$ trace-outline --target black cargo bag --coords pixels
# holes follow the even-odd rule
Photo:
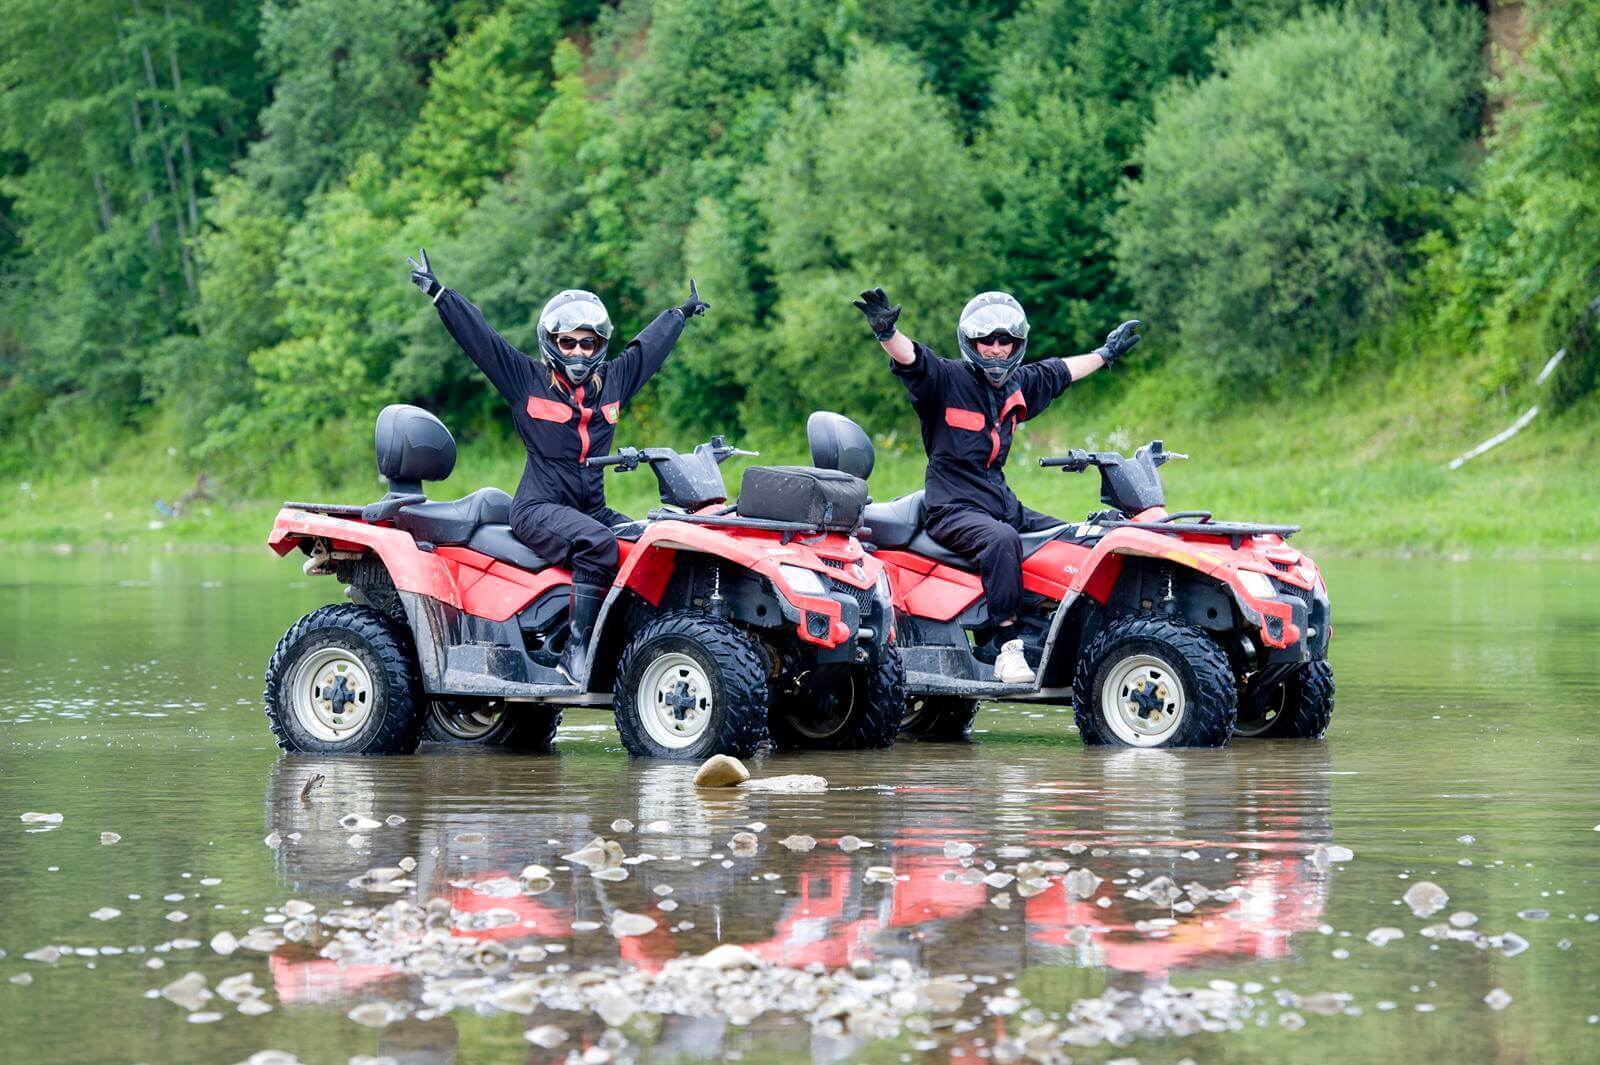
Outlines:
[[[811,467],[750,467],[744,471],[736,512],[742,517],[793,522],[835,531],[852,531],[859,524],[861,513],[868,500],[866,482],[845,472]]]

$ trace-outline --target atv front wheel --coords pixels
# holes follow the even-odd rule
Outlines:
[[[613,703],[616,724],[626,750],[637,756],[698,760],[719,753],[748,758],[767,740],[768,691],[764,658],[752,637],[729,622],[703,613],[668,613],[639,628],[624,649],[618,664]]]
[[[416,750],[423,726],[423,700],[409,638],[385,615],[370,607],[342,604],[319,608],[298,620],[281,639],[266,669],[264,699],[266,716],[281,748],[291,751],[332,754],[406,754]]]
[[[919,740],[941,742],[968,742],[973,724],[979,710],[979,700],[970,698],[931,695],[912,697],[906,702],[900,733]]]
[[[549,752],[563,715],[560,710],[541,706],[508,708],[504,700],[463,697],[443,697],[432,699],[424,726],[424,739],[443,744],[485,746],[532,752]]]
[[[807,685],[798,693],[780,699],[774,698],[767,724],[775,746],[780,748],[837,750],[886,748],[894,744],[907,703],[904,669],[897,652],[892,647],[875,667],[853,669],[819,686]]]
[[[1334,707],[1335,687],[1331,668],[1325,659],[1302,664],[1272,684],[1261,686],[1247,683],[1240,699],[1239,714],[1234,735],[1246,738],[1321,738],[1330,724]]]
[[[1233,732],[1236,715],[1236,689],[1230,663],[1221,648],[1198,628],[1163,617],[1142,614],[1111,621],[1094,636],[1080,658],[1074,680],[1073,697],[1075,721],[1085,745],[1116,745],[1136,747],[1222,747]]]

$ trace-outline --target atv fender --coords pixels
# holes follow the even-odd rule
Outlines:
[[[350,551],[371,550],[381,559],[397,590],[430,596],[459,609],[463,608],[459,586],[444,559],[437,554],[421,551],[410,534],[394,528],[340,518],[325,514],[285,507],[278,514],[267,543],[280,557],[297,547],[308,548],[309,543],[317,539],[327,540],[333,549]]]
[[[1238,562],[1228,557],[1237,554],[1226,545],[1198,545],[1190,541],[1176,541],[1170,536],[1145,530],[1121,528],[1107,532],[1085,561],[1071,587],[1102,604],[1106,602],[1121,572],[1121,556],[1136,556],[1157,559],[1204,575],[1227,589],[1247,622],[1255,628],[1266,646],[1282,649],[1298,642],[1302,635],[1292,621],[1292,608],[1286,603],[1255,598],[1243,586],[1238,576]]]

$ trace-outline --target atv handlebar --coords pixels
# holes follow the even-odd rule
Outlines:
[[[1118,452],[1090,452],[1084,449],[1073,449],[1064,456],[1043,458],[1039,460],[1040,467],[1056,467],[1068,472],[1081,472],[1091,466],[1104,468],[1118,466],[1129,460]],[[1153,466],[1158,467],[1173,458],[1188,459],[1188,454],[1165,450],[1163,440],[1154,440],[1134,454],[1139,458],[1139,452],[1145,452]]]
[[[586,467],[595,468],[615,466],[622,472],[634,470],[641,464],[652,464],[678,458],[680,454],[669,448],[650,448],[642,449],[630,446],[620,448],[613,454],[589,458],[582,464]],[[712,437],[709,444],[700,446],[707,448],[715,462],[719,464],[733,456],[759,456],[759,452],[734,447],[727,444],[724,437],[718,435]]]

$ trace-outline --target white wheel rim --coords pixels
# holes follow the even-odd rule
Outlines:
[[[1119,660],[1107,674],[1100,691],[1101,706],[1107,724],[1120,740],[1132,746],[1147,747],[1160,746],[1173,736],[1183,720],[1186,708],[1185,693],[1182,682],[1166,661],[1150,655],[1138,654]]]
[[[295,668],[289,682],[291,708],[300,727],[319,740],[336,743],[346,740],[363,729],[373,712],[375,688],[369,671],[354,653],[344,648],[327,647],[303,657]]]
[[[636,706],[645,730],[652,740],[666,748],[681,749],[693,745],[709,728],[714,707],[713,687],[705,671],[695,659],[683,653],[671,652],[654,659],[643,672],[636,691]]]
[[[491,704],[493,709],[480,707],[466,712],[452,712],[436,701],[432,708],[433,715],[440,728],[453,737],[464,740],[478,740],[491,732],[498,726],[505,711],[504,703]]]

